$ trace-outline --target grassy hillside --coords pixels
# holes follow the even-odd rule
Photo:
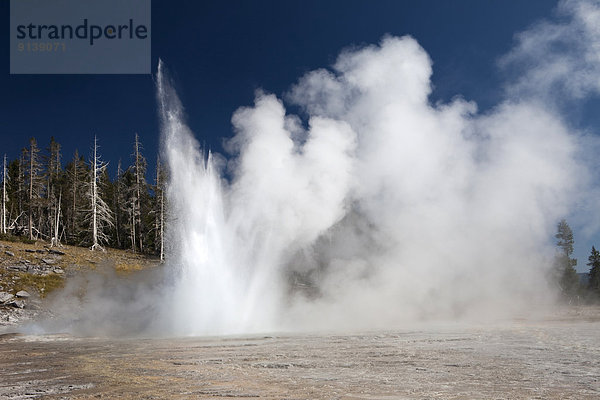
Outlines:
[[[87,248],[74,246],[50,247],[47,242],[41,241],[30,243],[20,241],[0,240],[0,291],[14,294],[23,289],[42,298],[55,289],[63,286],[65,279],[79,271],[94,269],[99,265],[105,265],[113,267],[120,273],[127,273],[159,265],[159,259],[145,255],[135,254],[130,251],[113,249],[107,249],[106,252],[92,251]]]

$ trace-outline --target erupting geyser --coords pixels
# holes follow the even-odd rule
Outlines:
[[[578,142],[561,121],[535,99],[508,100],[485,115],[478,115],[474,104],[458,98],[447,104],[430,104],[432,63],[424,50],[411,37],[385,37],[379,45],[342,52],[331,71],[321,69],[306,74],[286,96],[306,112],[306,120],[287,114],[281,99],[258,91],[254,106],[239,109],[232,118],[236,135],[226,143],[230,159],[216,158],[202,150],[184,121],[182,106],[160,63],[157,76],[158,98],[162,120],[163,152],[170,171],[168,198],[170,211],[168,267],[175,271],[172,305],[166,313],[175,334],[215,334],[264,331],[279,329],[380,328],[427,318],[453,318],[517,312],[547,300],[545,281],[549,240],[556,220],[567,213],[586,177],[584,166],[577,164]],[[226,167],[232,179],[221,178]]]
[[[222,183],[210,154],[206,156],[183,121],[183,109],[176,94],[166,78],[163,63],[159,62],[157,84],[160,113],[162,118],[163,148],[169,167],[172,172],[168,192],[169,204],[172,215],[169,231],[172,258],[170,262],[176,270],[178,280],[174,303],[184,305],[175,309],[174,322],[176,331],[185,333],[214,332],[218,333],[241,329],[245,312],[243,299],[247,290],[242,284],[247,281],[248,271],[244,271],[243,266],[234,264],[233,255],[234,246],[232,233],[226,223],[223,205]]]

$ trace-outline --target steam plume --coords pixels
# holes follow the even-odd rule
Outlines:
[[[549,300],[545,280],[550,252],[549,241],[557,219],[568,213],[584,183],[587,168],[578,162],[579,140],[539,99],[507,100],[485,115],[477,114],[476,105],[459,98],[447,104],[431,105],[430,101],[432,65],[427,54],[412,37],[385,37],[380,44],[342,52],[331,70],[320,69],[303,76],[286,97],[306,112],[306,126],[299,117],[287,114],[283,102],[272,94],[257,92],[254,106],[240,108],[232,118],[236,135],[228,141],[230,181],[222,180],[210,154],[205,158],[181,118],[181,106],[159,66],[158,87],[163,118],[164,146],[171,173],[169,192],[175,218],[170,232],[176,245],[170,262],[181,269],[177,302],[193,306],[180,308],[174,322],[183,322],[182,333],[227,333],[280,329],[357,328],[390,327],[404,322],[434,318],[462,318],[489,313],[506,316]]]
[[[183,108],[161,62],[157,73],[157,90],[162,136],[162,150],[170,171],[168,198],[170,211],[168,260],[163,273],[154,274],[143,293],[131,300],[131,285],[109,291],[111,302],[102,301],[102,293],[86,303],[103,310],[125,297],[129,305],[104,318],[144,332],[170,334],[214,334],[284,330],[391,328],[415,321],[510,316],[549,302],[552,296],[545,282],[553,251],[551,239],[556,220],[589,203],[592,182],[590,149],[598,148],[597,138],[570,130],[551,96],[561,92],[570,104],[598,91],[597,24],[592,24],[600,13],[598,1],[564,1],[560,6],[568,20],[560,24],[544,22],[519,35],[517,46],[501,62],[524,77],[507,83],[507,97],[489,112],[478,113],[476,104],[458,97],[449,103],[430,104],[432,63],[424,49],[412,37],[384,37],[379,44],[342,51],[332,68],[310,71],[291,88],[285,100],[302,108],[302,117],[287,113],[285,103],[274,95],[258,91],[253,105],[237,109],[232,119],[235,135],[227,141],[228,159],[202,150],[185,122]],[[552,45],[556,41],[575,42],[585,40],[574,47]],[[588,231],[597,231],[598,223],[592,219]],[[556,29],[566,35],[546,35]],[[140,320],[141,309],[151,313]],[[73,326],[89,326],[80,321]]]

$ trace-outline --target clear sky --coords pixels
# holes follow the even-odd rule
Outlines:
[[[156,70],[159,57],[163,59],[171,72],[187,112],[189,124],[199,140],[215,151],[222,152],[222,138],[232,136],[230,117],[238,107],[251,104],[256,89],[261,88],[281,97],[300,76],[313,69],[330,66],[341,49],[349,46],[376,43],[386,34],[413,36],[429,54],[434,64],[432,102],[449,100],[458,95],[476,102],[482,111],[497,104],[502,95],[503,74],[498,69],[497,60],[514,46],[514,35],[542,19],[551,17],[557,2],[546,0],[461,0],[457,1],[433,0],[324,1],[320,0],[192,1],[152,0],[152,71]],[[5,38],[0,45],[4,59],[0,72],[1,151],[14,159],[33,135],[44,148],[52,135],[63,145],[63,159],[70,159],[75,148],[87,155],[94,135],[98,136],[103,157],[114,171],[120,157],[126,165],[130,160],[134,132],[139,134],[150,162],[158,151],[159,138],[153,75],[9,75],[8,42]],[[571,124],[578,126],[595,126],[599,121],[587,108],[573,113]],[[9,28],[9,1],[0,1],[5,33]],[[581,249],[579,254],[581,271],[588,251]]]
[[[152,64],[155,71],[159,56],[165,61],[174,77],[187,110],[190,125],[200,139],[213,149],[220,150],[221,138],[231,135],[230,114],[239,107],[250,104],[257,87],[280,95],[305,72],[332,64],[340,50],[348,46],[377,43],[384,34],[400,35],[411,34],[428,51],[434,62],[434,99],[448,99],[458,94],[476,101],[481,109],[495,103],[498,92],[498,75],[495,64],[497,58],[511,47],[514,33],[525,28],[538,19],[549,15],[554,5],[552,1],[412,1],[235,1],[169,1],[153,0],[152,5]],[[158,135],[153,76],[119,75],[9,75],[8,40],[3,40],[1,46],[5,58],[0,75],[2,91],[0,108],[3,122],[1,132],[5,150],[13,158],[32,135],[43,145],[53,134],[63,146],[66,158],[76,148],[86,154],[94,134],[98,135],[105,158],[115,163],[119,157],[128,158],[134,132],[139,132],[149,156],[157,151]],[[6,31],[9,23],[9,1],[1,1],[0,6]]]

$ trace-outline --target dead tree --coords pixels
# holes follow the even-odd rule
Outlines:
[[[56,227],[53,225],[56,223],[59,206],[57,203],[57,193],[60,189],[58,188],[61,168],[60,158],[61,159],[60,149],[61,145],[51,136],[50,144],[48,148],[48,155],[45,157],[46,161],[46,210],[48,221],[48,231],[51,238],[55,236]]]
[[[131,203],[131,210],[130,214],[131,218],[130,224],[131,234],[130,232],[132,246],[132,250],[135,254],[136,248],[136,223],[137,219],[136,214],[137,213],[136,206],[136,198],[132,196]]]
[[[53,236],[51,240],[51,247],[56,246],[61,246],[60,242],[59,231],[60,220],[61,210],[61,204],[62,192],[59,192],[58,202],[57,209],[54,221],[54,229]]]
[[[155,247],[160,256],[160,261],[164,260],[164,223],[165,219],[164,188],[165,183],[164,170],[161,164],[159,156],[157,158],[155,184],[154,188],[155,199],[153,212],[155,219],[154,229],[155,235]]]
[[[2,233],[5,234],[7,233],[7,217],[6,204],[8,200],[8,196],[6,188],[7,178],[8,180],[7,167],[7,158],[6,153],[3,158],[3,177],[2,200],[2,215],[1,217]]]
[[[26,148],[23,148],[21,152],[18,167],[17,189],[18,209],[18,215],[25,215],[25,209],[26,191],[25,189],[26,173],[25,169],[27,156],[28,152]],[[24,226],[20,228],[17,228],[17,230],[24,230]]]
[[[88,197],[90,204],[90,208],[86,219],[90,224],[91,242],[92,240],[91,250],[104,250],[101,243],[108,243],[108,237],[105,232],[105,228],[109,226],[113,226],[113,216],[112,212],[106,203],[101,197],[99,181],[101,174],[106,168],[107,164],[103,162],[98,154],[98,150],[97,137],[94,138],[93,155],[90,160],[90,167],[91,171],[88,192]]]
[[[135,252],[135,236],[137,233],[140,252],[144,252],[144,245],[143,236],[145,231],[142,218],[143,204],[142,196],[143,196],[147,193],[145,177],[147,163],[141,152],[142,150],[142,146],[137,133],[135,134],[134,151],[134,162],[133,169],[135,181],[134,195],[134,199],[135,204],[132,205],[134,212],[134,218],[132,232],[134,236],[133,245],[133,249]]]

